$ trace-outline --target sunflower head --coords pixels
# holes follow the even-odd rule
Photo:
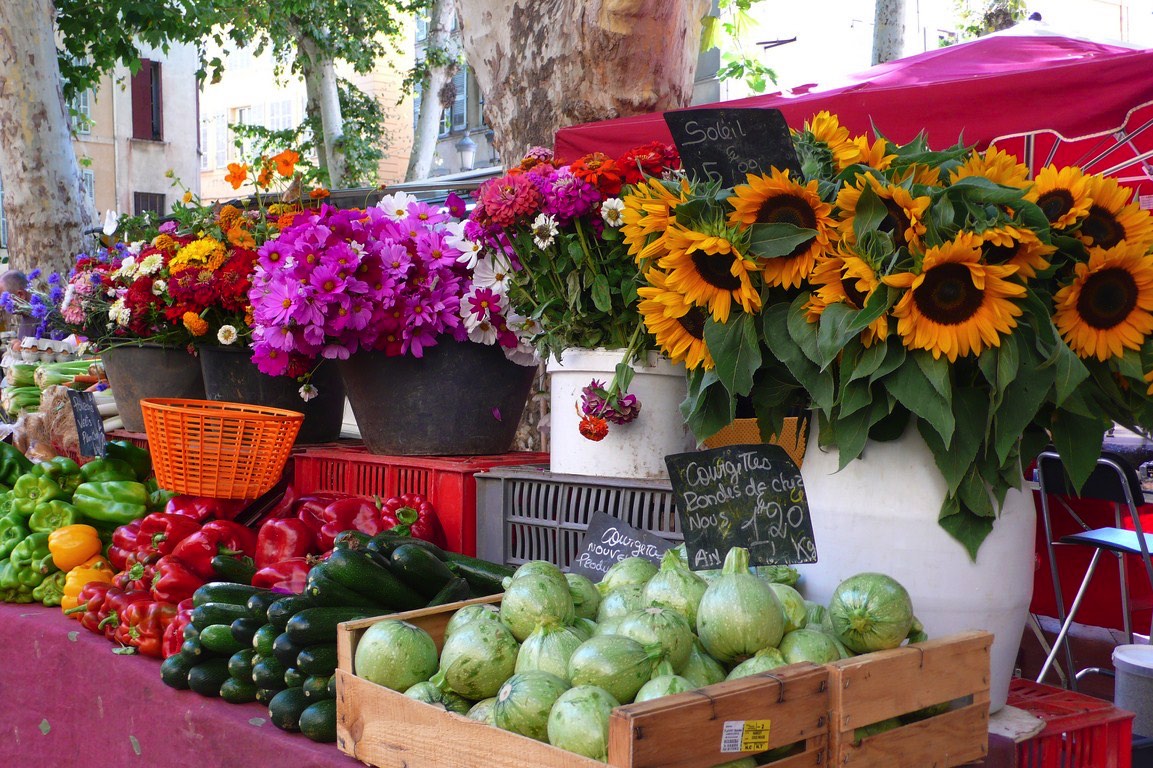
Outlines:
[[[1035,277],[1037,273],[1046,270],[1050,265],[1047,257],[1056,252],[1056,247],[1042,242],[1033,230],[1011,225],[1004,225],[990,228],[976,234],[976,242],[980,245],[983,262],[990,265],[1007,265],[1016,267],[1015,277],[1025,280]]]
[[[667,287],[682,293],[688,302],[707,310],[717,322],[726,323],[734,301],[748,314],[761,309],[760,295],[750,278],[756,270],[756,263],[745,258],[738,248],[743,236],[739,231],[725,227],[724,222],[702,222],[693,230],[676,223],[670,225],[664,236],[668,253],[658,261],[658,266],[667,272]]]
[[[1053,229],[1062,230],[1074,226],[1087,216],[1091,201],[1088,191],[1087,179],[1078,168],[1071,166],[1059,169],[1051,165],[1042,169],[1037,175],[1032,186],[1027,191],[1025,199],[1039,206]]]
[[[1058,291],[1054,298],[1056,309],[1054,321],[1069,347],[1082,358],[1095,358],[1100,361],[1122,356],[1126,349],[1139,350],[1153,328],[1153,256],[1146,254],[1141,246],[1124,242],[1111,249],[1091,248],[1088,262],[1075,265],[1073,280]]]
[[[707,370],[714,368],[715,363],[704,340],[704,328],[707,316],[701,308],[688,302],[683,294],[668,287],[667,276],[661,270],[651,269],[644,275],[648,285],[638,289],[639,301],[638,309],[647,330],[654,338],[659,348],[673,362],[683,362],[688,370],[699,368]]]
[[[1029,170],[1027,165],[1017,162],[1016,157],[993,147],[983,152],[973,151],[963,164],[949,172],[949,183],[952,184],[963,178],[972,177],[981,177],[1000,185],[1021,188],[1029,186],[1028,176]]]
[[[807,310],[807,321],[816,323],[829,305],[840,303],[858,310],[863,309],[872,293],[882,284],[872,266],[860,256],[843,247],[837,253],[818,260],[810,277],[813,288]],[[869,325],[861,334],[861,341],[868,348],[878,341],[886,338],[888,331],[888,315],[884,314]]]
[[[1086,246],[1110,249],[1124,242],[1147,249],[1153,242],[1153,215],[1142,209],[1136,201],[1131,201],[1132,192],[1112,177],[1091,176],[1086,178],[1086,191],[1091,203],[1076,235]]]
[[[863,194],[875,195],[886,210],[878,226],[878,230],[891,235],[895,248],[905,247],[914,250],[921,248],[921,239],[926,231],[925,217],[930,203],[930,197],[923,195],[915,196],[903,186],[886,182],[868,174],[860,174],[852,185],[843,186],[838,194],[836,206],[839,210],[839,219],[837,226],[845,242],[851,245],[857,242],[857,211]]]
[[[687,199],[688,181],[667,182],[651,176],[641,183],[631,187],[629,192],[622,198],[624,205],[621,229],[622,239],[628,247],[628,253],[637,259],[658,257],[666,252],[663,245],[655,244],[673,220],[673,212],[676,206]]]
[[[812,178],[833,176],[859,161],[860,151],[850,138],[848,130],[841,126],[837,118],[826,111],[821,111],[805,122],[804,129],[794,136],[794,145],[807,177]]]

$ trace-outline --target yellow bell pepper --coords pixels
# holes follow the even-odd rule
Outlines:
[[[111,583],[114,573],[110,568],[86,568],[78,567],[68,571],[63,590],[63,595],[61,599],[61,609],[68,618],[79,620],[82,614],[78,613],[69,615],[68,611],[79,604],[79,595],[84,586],[89,583],[95,581]]]
[[[56,566],[62,571],[70,571],[99,553],[102,547],[98,532],[94,527],[83,524],[73,524],[56,529],[48,535],[48,549]]]

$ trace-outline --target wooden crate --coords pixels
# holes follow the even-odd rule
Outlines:
[[[828,667],[801,664],[661,699],[617,708],[610,719],[608,764],[620,768],[707,768],[742,757],[740,753],[721,753],[721,741],[727,722],[768,721],[768,749],[800,742],[799,752],[772,763],[775,768],[827,765],[827,723],[829,707]],[[367,764],[388,768],[520,768],[543,765],[552,768],[594,768],[605,764],[433,707],[353,675],[353,662],[357,642],[367,627],[387,617],[407,621],[426,629],[441,648],[444,629],[451,614],[463,604],[500,601],[498,595],[453,605],[343,623],[338,630],[339,667],[337,671],[337,745],[341,751]]]
[[[831,765],[861,768],[949,768],[983,758],[988,752],[990,649],[993,637],[989,632],[966,632],[921,643],[855,657],[830,664],[830,739]],[[946,702],[953,702],[952,708],[941,714],[874,735],[854,745],[854,729]]]

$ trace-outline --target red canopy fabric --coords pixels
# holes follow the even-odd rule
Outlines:
[[[916,55],[871,68],[831,87],[805,86],[786,94],[780,92],[699,107],[779,108],[794,129],[821,109],[834,113],[852,134],[871,133],[871,125],[894,142],[905,143],[924,130],[931,147],[947,147],[958,140],[984,147],[994,142],[1010,151],[1017,149],[1008,138],[1043,133],[1016,153],[1024,158],[1026,148],[1034,151],[1034,168],[1044,163],[1055,145],[1059,163],[1084,165],[1092,158],[1098,165],[1094,173],[1132,158],[1153,146],[1153,135],[1143,139],[1141,145],[1118,144],[1110,135],[1126,126],[1131,131],[1153,117],[1153,50],[1138,50],[1053,35],[992,35],[970,42]],[[555,155],[570,160],[596,150],[614,156],[651,140],[672,141],[661,112],[573,126],[557,132]],[[1112,150],[1111,156],[1095,158],[1103,148]]]

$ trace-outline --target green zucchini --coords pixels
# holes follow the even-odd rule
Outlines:
[[[348,529],[337,534],[334,538],[334,548],[344,548],[358,550],[365,549],[372,536],[355,529]]]
[[[455,576],[442,561],[422,547],[406,542],[393,550],[390,559],[393,572],[407,585],[427,600],[438,594]]]
[[[284,596],[270,604],[267,610],[267,617],[270,624],[274,625],[277,629],[282,631],[291,617],[296,613],[305,608],[314,607],[319,604],[312,597],[306,594],[294,595]]]
[[[271,590],[255,587],[250,585],[223,581],[214,581],[203,585],[195,590],[193,594],[193,603],[195,607],[207,603],[227,603],[244,606],[252,595],[258,593],[269,593]]]
[[[302,687],[306,697],[313,701],[317,700],[331,698],[329,694],[329,683],[333,675],[313,675],[305,678]]]
[[[323,643],[304,648],[298,655],[296,665],[299,670],[306,675],[313,676],[319,675],[328,676],[334,674],[337,667],[337,649],[335,643]]]
[[[284,679],[285,686],[289,688],[301,687],[308,676],[305,675],[293,665],[285,670]]]
[[[294,643],[292,636],[286,631],[278,635],[273,644],[273,656],[283,665],[287,668],[295,665],[297,655],[308,643]]]
[[[230,656],[234,653],[246,647],[251,647],[251,643],[241,643],[233,637],[230,625],[220,624],[213,624],[201,629],[199,640],[202,646],[207,650],[220,655]]]
[[[469,584],[465,579],[458,577],[452,577],[442,588],[428,603],[428,607],[440,606],[469,599],[472,596]]]
[[[331,743],[336,741],[336,722],[337,708],[335,699],[322,699],[311,704],[302,711],[298,718],[298,727],[301,733],[313,741],[321,743]]]
[[[212,658],[201,662],[192,667],[188,674],[188,685],[191,690],[203,696],[218,697],[222,686],[230,678],[227,659],[221,658]]]
[[[194,664],[205,660],[213,655],[204,648],[199,639],[199,636],[186,638],[183,642],[181,646],[180,654]]]
[[[335,699],[337,692],[337,677],[334,673],[329,679],[328,685],[328,689],[329,697]]]
[[[284,688],[271,689],[261,688],[257,688],[255,701],[259,703],[268,705],[277,693],[278,693]]]
[[[328,578],[362,595],[377,604],[400,610],[409,610],[422,607],[426,601],[417,593],[388,570],[378,565],[361,553],[339,549],[333,551],[327,560],[314,568],[313,572],[320,571]]]
[[[259,592],[255,593],[246,601],[246,605],[252,617],[259,620],[263,623],[267,623],[267,612],[269,607],[275,602],[285,596],[281,593],[273,592]]]
[[[274,657],[262,657],[254,663],[252,673],[252,681],[260,688],[275,689],[279,690],[285,688],[284,675],[286,667]]]
[[[231,677],[220,686],[219,697],[230,703],[241,704],[256,701],[258,688],[251,680],[244,680],[235,677]]]
[[[405,544],[410,544],[421,547],[443,561],[447,560],[450,553],[447,552],[431,542],[418,538],[405,535],[396,534],[389,531],[385,531],[374,536],[367,546],[370,551],[377,551],[390,557],[395,548]]]
[[[318,643],[335,642],[337,635],[337,625],[343,622],[370,616],[374,612],[354,607],[321,607],[306,609],[296,614],[288,622],[285,631],[295,644],[302,646]]]
[[[266,619],[259,619],[248,617],[246,618],[239,618],[232,622],[230,626],[233,637],[239,642],[246,646],[251,646],[256,632],[263,626],[267,624]]]
[[[183,639],[196,638],[199,634],[199,629],[191,623],[188,623],[184,626],[182,635]]]
[[[257,630],[253,637],[252,646],[258,654],[265,656],[269,656],[273,655],[274,641],[281,634],[282,630],[271,624],[266,624]]]
[[[190,670],[198,661],[178,652],[163,661],[160,667],[162,683],[177,690],[187,690],[189,686],[188,678]]]
[[[511,577],[516,569],[510,567],[467,556],[454,553],[447,553],[447,562],[450,568],[458,575],[466,579],[476,595],[491,595],[503,592],[502,579]]]
[[[206,602],[192,609],[190,622],[203,632],[204,628],[212,625],[221,624],[227,626],[239,618],[247,618],[249,614],[245,605],[228,603],[212,602]]]
[[[226,555],[216,555],[210,561],[213,570],[222,581],[245,585],[251,585],[252,579],[256,569],[251,559],[247,557],[242,558]]]
[[[391,608],[379,600],[367,596],[341,583],[330,577],[324,567],[324,563],[313,567],[308,576],[306,590],[306,594],[313,598],[316,605],[330,607],[344,607],[357,606],[374,610],[380,612],[388,612]],[[368,565],[379,570],[379,566]]]
[[[246,648],[238,651],[231,656],[228,661],[228,668],[230,676],[237,679],[248,681],[252,681],[252,670],[257,654],[254,648]]]
[[[286,688],[275,695],[269,703],[269,719],[277,727],[287,731],[300,731],[300,718],[303,711],[312,703],[305,696],[302,688]]]

